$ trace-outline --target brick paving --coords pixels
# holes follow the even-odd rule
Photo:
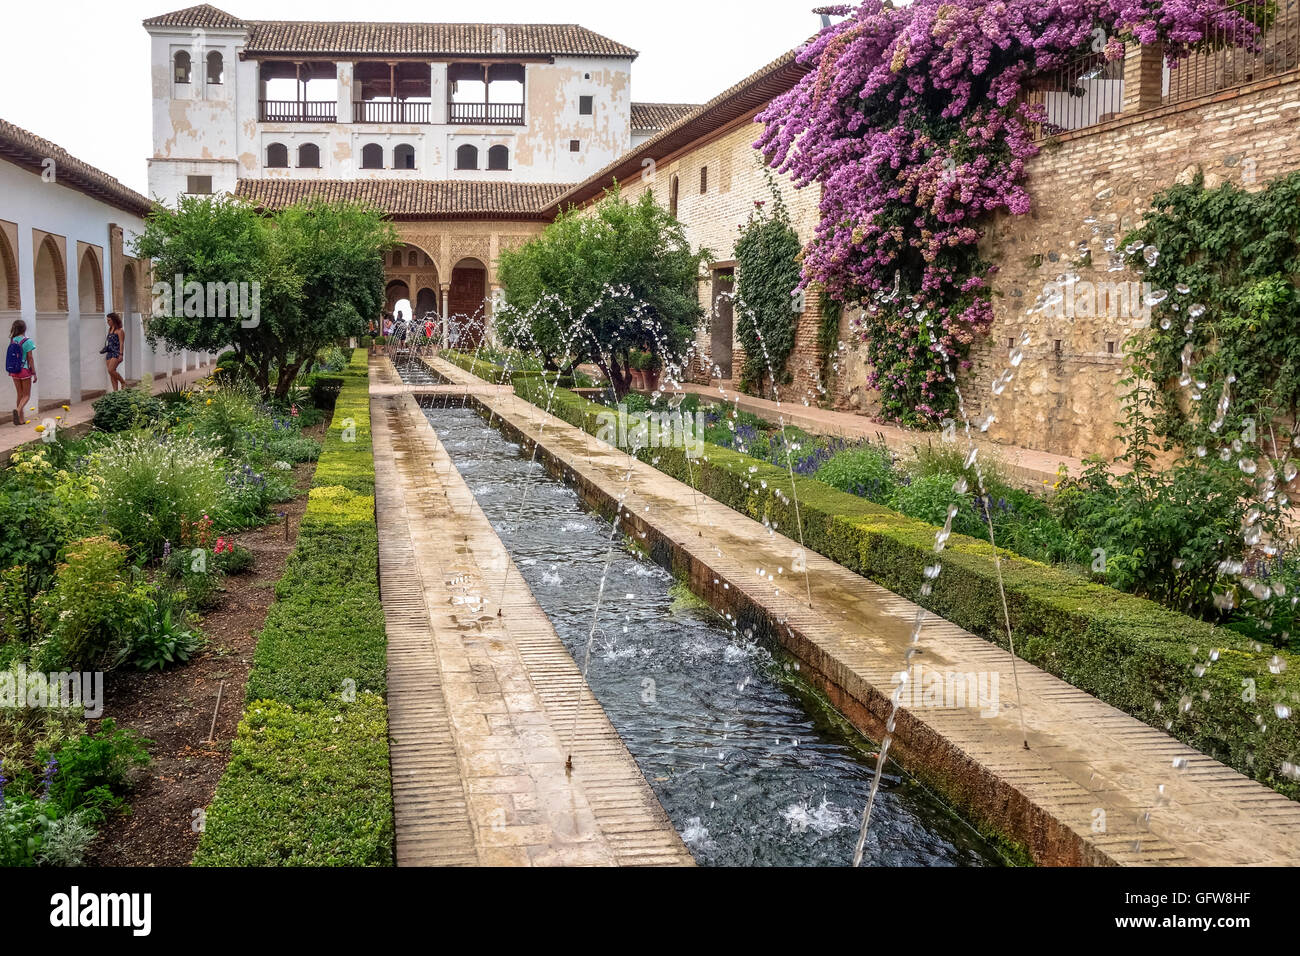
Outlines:
[[[388,359],[372,358],[372,430],[375,448],[382,593],[388,629],[390,730],[398,865],[691,865],[694,861],[517,569],[510,567],[499,616],[497,603],[510,558],[413,398],[399,387]]]
[[[475,397],[509,428],[538,443],[547,456],[607,500],[616,500],[631,469],[626,519],[690,558],[693,584],[718,605],[750,603],[781,623],[801,658],[834,681],[842,709],[874,711],[879,718],[910,643],[911,626],[919,613],[925,616],[919,661],[928,669],[966,673],[997,673],[1000,688],[998,714],[986,717],[969,707],[919,706],[902,708],[894,753],[915,766],[941,765],[956,792],[1038,833],[1047,827],[1061,851],[1057,861],[1130,865],[1276,865],[1300,863],[1300,805],[1022,660],[1017,665],[1022,698],[1018,710],[1009,653],[811,551],[807,559],[813,606],[806,601],[803,582],[786,574],[766,576],[789,562],[796,543],[504,391]],[[443,360],[428,363],[450,382],[478,387],[479,381]],[[1021,709],[1030,749],[1024,749],[1020,728]]]

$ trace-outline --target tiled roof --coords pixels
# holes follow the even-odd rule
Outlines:
[[[57,145],[26,130],[0,119],[0,157],[39,175],[49,167],[45,160],[53,160],[52,170],[55,183],[75,189],[99,200],[136,215],[143,216],[149,213],[153,205],[146,197],[132,190],[110,175],[76,158]]]
[[[478,218],[541,219],[543,211],[561,194],[570,188],[571,184],[544,184],[447,180],[366,179],[342,181],[277,179],[239,179],[235,194],[267,209],[277,209],[308,198],[319,198],[331,201],[362,201],[371,203],[396,219],[455,219]]]
[[[797,62],[798,51],[791,50],[716,96],[708,102],[681,116],[657,134],[623,155],[597,173],[565,192],[546,213],[553,216],[569,205],[580,205],[598,196],[616,181],[627,183],[642,172],[642,160],[648,157],[660,161],[700,140],[708,137],[729,124],[760,108],[777,95],[792,88],[809,69]]]
[[[601,57],[636,57],[636,51],[576,24],[395,23],[266,21],[252,23],[245,54],[252,56],[272,54],[387,54],[425,57],[459,55],[545,56],[570,55]]]
[[[201,4],[144,20],[144,27],[194,27],[216,29],[240,29],[246,24],[229,14],[208,4]]]
[[[469,55],[532,56],[573,55],[578,56],[635,58],[637,51],[576,24],[545,24],[431,23],[342,21],[243,21],[210,5],[203,4],[144,20],[144,27],[194,27],[218,29],[248,28],[249,36],[244,52],[248,55],[328,54],[389,55],[423,57]]]
[[[631,105],[631,129],[640,131],[665,129],[685,116],[699,109],[699,104],[638,103],[634,101]]]

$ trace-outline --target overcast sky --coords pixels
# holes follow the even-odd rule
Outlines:
[[[243,19],[358,20],[381,10],[384,21],[575,22],[641,51],[633,66],[633,98],[639,101],[702,103],[815,33],[819,25],[815,0],[663,0],[484,0],[455,4],[416,0],[385,0],[380,4],[338,0],[230,0],[212,5]],[[0,37],[0,117],[50,140],[144,194],[147,190],[146,160],[151,150],[148,35],[140,24],[144,19],[191,5],[187,0],[5,0]]]

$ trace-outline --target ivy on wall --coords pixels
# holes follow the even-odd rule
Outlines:
[[[1152,426],[1161,438],[1181,446],[1216,445],[1227,437],[1282,437],[1279,430],[1293,430],[1300,402],[1300,172],[1295,172],[1254,193],[1229,183],[1207,191],[1202,177],[1159,194],[1143,227],[1126,237],[1125,253],[1143,269],[1153,307],[1149,332],[1135,339],[1130,349],[1134,364],[1147,381],[1158,383]]]
[[[737,269],[736,335],[746,352],[739,381],[742,390],[763,394],[780,382],[790,381],[786,365],[794,346],[799,312],[795,310],[801,275],[799,259],[802,246],[771,175],[767,170],[772,197],[771,203],[757,200],[735,246]]]

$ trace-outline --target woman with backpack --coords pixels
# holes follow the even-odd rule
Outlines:
[[[13,322],[10,333],[11,338],[6,355],[6,370],[13,380],[16,390],[16,406],[13,412],[13,421],[15,425],[27,424],[22,412],[31,396],[32,386],[37,380],[34,343],[26,334],[26,323],[20,319]]]
[[[111,390],[116,391],[126,387],[126,381],[117,371],[122,361],[124,338],[122,319],[117,312],[107,314],[108,332],[105,346],[99,351],[106,356],[106,365],[110,380]]]

